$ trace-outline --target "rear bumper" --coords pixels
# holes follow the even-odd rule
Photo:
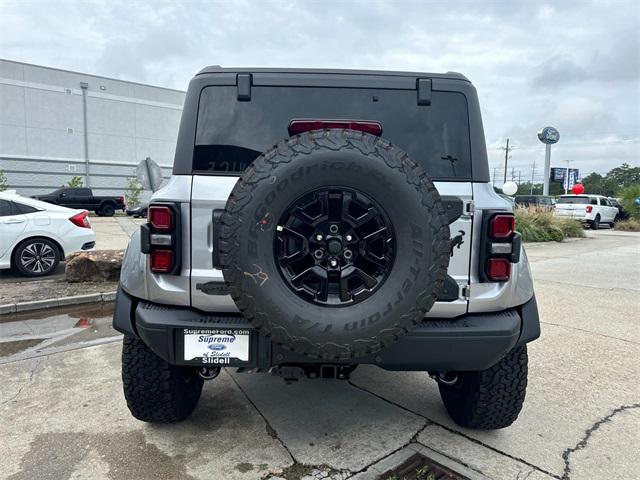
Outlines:
[[[88,228],[74,227],[73,230],[62,235],[60,235],[60,243],[66,256],[79,251],[87,250],[86,246],[92,243],[94,245],[88,249],[95,247],[95,234],[92,229]]]
[[[520,307],[499,312],[466,315],[453,319],[428,319],[413,328],[395,344],[374,355],[358,359],[358,364],[372,364],[388,370],[405,371],[466,371],[483,370],[495,364],[514,347],[535,340],[540,334],[538,312],[535,297]],[[113,322],[114,328],[122,333],[138,336],[159,356],[174,365],[194,365],[181,359],[181,331],[186,328],[247,329],[251,325],[238,314],[213,314],[187,308],[169,306],[139,301],[120,289],[117,296]],[[313,359],[292,353],[273,343],[256,331],[251,340],[251,361],[244,367],[266,369],[273,366],[322,363]],[[336,362],[336,364],[347,364],[355,362]]]
[[[583,212],[566,212],[555,210],[554,212],[554,216],[563,218],[567,218],[577,220],[586,223],[593,220],[594,216],[590,216]]]

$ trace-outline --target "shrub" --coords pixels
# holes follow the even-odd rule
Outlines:
[[[525,242],[532,242],[561,241],[565,238],[574,237],[579,238],[584,237],[584,230],[582,224],[577,220],[555,217],[552,210],[533,207],[526,208],[516,208],[514,212],[516,219],[516,227]]]
[[[554,219],[560,223],[560,227],[563,233],[565,238],[581,238],[585,237],[584,227],[581,222],[571,219],[562,219],[557,217]]]
[[[619,221],[614,224],[614,229],[616,230],[625,231],[640,232],[640,220],[632,219],[627,219],[629,220]]]
[[[0,169],[0,191],[5,191],[7,188],[7,179],[5,174],[3,170]]]
[[[127,189],[125,192],[125,197],[127,206],[132,207],[136,207],[140,205],[140,196],[144,190],[143,186],[139,183],[137,179],[132,177],[126,178],[127,184]]]
[[[68,182],[67,186],[72,188],[81,187],[83,186],[83,181],[81,176],[75,176],[71,178],[72,179]]]
[[[630,185],[622,189],[619,193],[620,197],[620,201],[625,211],[629,213],[633,219],[640,220],[640,205],[635,203],[635,199],[640,197],[640,184],[636,184],[634,185]]]

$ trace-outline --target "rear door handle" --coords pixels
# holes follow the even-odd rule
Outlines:
[[[23,219],[10,219],[6,220],[2,223],[9,224],[14,224],[23,223],[26,221]]]

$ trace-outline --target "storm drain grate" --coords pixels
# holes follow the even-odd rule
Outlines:
[[[396,467],[386,472],[379,477],[379,480],[469,480],[468,477],[459,474],[445,467],[423,455],[416,453]]]

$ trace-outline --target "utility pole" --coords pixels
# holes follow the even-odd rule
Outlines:
[[[512,166],[511,179],[512,182],[515,181],[515,168],[513,167]]]
[[[496,176],[496,172],[497,168],[495,166],[493,170],[493,175],[492,186],[496,187],[495,186]]]
[[[522,174],[521,170],[519,170],[518,175],[518,185],[522,184],[521,183],[521,174]]]
[[[532,166],[531,174],[531,178],[530,195],[533,195],[534,183],[534,178],[536,166],[535,159],[534,160]]]
[[[504,147],[505,153],[504,173],[504,183],[506,183],[507,179],[508,156],[509,154],[510,147],[509,146],[509,138],[507,138],[506,141],[506,147]]]

